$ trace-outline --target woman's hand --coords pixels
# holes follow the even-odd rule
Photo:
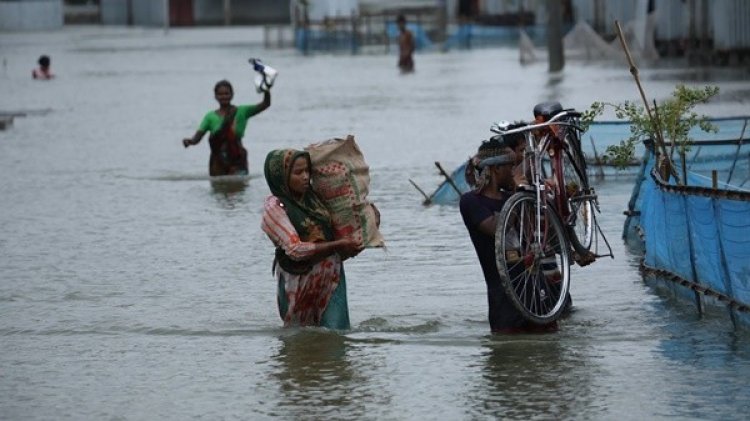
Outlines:
[[[193,145],[197,145],[201,140],[205,134],[206,132],[202,130],[197,130],[192,138],[184,138],[182,141],[184,147],[186,148],[189,146]]]
[[[347,237],[336,241],[338,242],[336,249],[337,252],[344,260],[355,256],[361,252],[364,248],[363,244],[358,240],[351,237]]]

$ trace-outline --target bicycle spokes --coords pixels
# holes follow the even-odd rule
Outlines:
[[[502,237],[502,252],[498,254],[498,268],[506,290],[511,299],[526,318],[539,323],[545,323],[556,319],[562,310],[569,286],[569,253],[562,226],[550,207],[545,207],[541,219],[537,220],[537,211],[536,200],[531,193],[519,193],[510,198],[503,212],[504,217],[498,227],[498,236]],[[540,227],[539,233],[534,232]]]

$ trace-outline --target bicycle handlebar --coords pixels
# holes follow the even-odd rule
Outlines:
[[[500,135],[519,133],[534,130],[552,125],[553,124],[570,126],[575,128],[579,128],[576,124],[565,122],[558,122],[557,120],[567,116],[580,117],[581,113],[572,109],[564,110],[554,116],[547,121],[543,123],[534,124],[525,126],[510,130],[503,130],[497,122],[493,124],[490,129],[493,133],[502,134]]]

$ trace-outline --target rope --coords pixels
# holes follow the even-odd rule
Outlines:
[[[678,185],[672,185],[664,181],[662,178],[654,168],[651,172],[651,177],[653,178],[660,190],[667,192],[684,195],[692,195],[709,197],[714,198],[719,198],[742,201],[750,201],[750,192],[744,191],[720,189],[716,189],[705,187]]]
[[[738,311],[750,313],[750,306],[739,301],[727,295],[689,280],[669,271],[652,267],[645,264],[645,260],[642,258],[640,265],[640,270],[645,273],[655,275],[676,283],[707,296],[715,297],[718,301],[726,303],[728,307],[730,307]]]

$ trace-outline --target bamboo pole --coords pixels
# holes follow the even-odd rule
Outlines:
[[[661,129],[656,123],[651,110],[647,99],[639,78],[639,70],[635,65],[624,37],[622,31],[619,21],[616,19],[615,24],[618,38],[625,53],[630,67],[630,72],[633,76],[636,83],[645,108],[650,120],[654,126],[656,134],[656,138],[654,140],[664,157],[668,161],[670,168],[670,172],[675,176],[675,172],[670,158],[667,153],[666,148]]]
[[[676,142],[673,138],[670,147],[670,151],[668,157],[667,162],[669,173],[662,171],[661,174],[664,179],[667,180],[670,172],[675,178],[678,184],[686,185],[686,181],[682,183],[677,175],[675,167],[674,169],[673,156],[674,146]],[[654,99],[653,103],[654,107],[654,116],[653,121],[658,132],[661,137],[661,120],[658,107],[656,102]],[[663,137],[661,142],[664,142]]]
[[[444,176],[446,180],[457,193],[460,197],[462,193],[461,191],[447,172],[445,171],[440,163],[436,161],[435,164],[438,169],[443,176]]]
[[[748,119],[745,119],[741,133],[738,142],[734,160],[726,182],[728,185],[731,181],[736,165],[741,147],[748,121]]]
[[[412,179],[408,179],[409,182],[422,194],[425,199],[422,204],[426,206],[430,204],[431,204],[431,202],[432,198],[423,191]]]

